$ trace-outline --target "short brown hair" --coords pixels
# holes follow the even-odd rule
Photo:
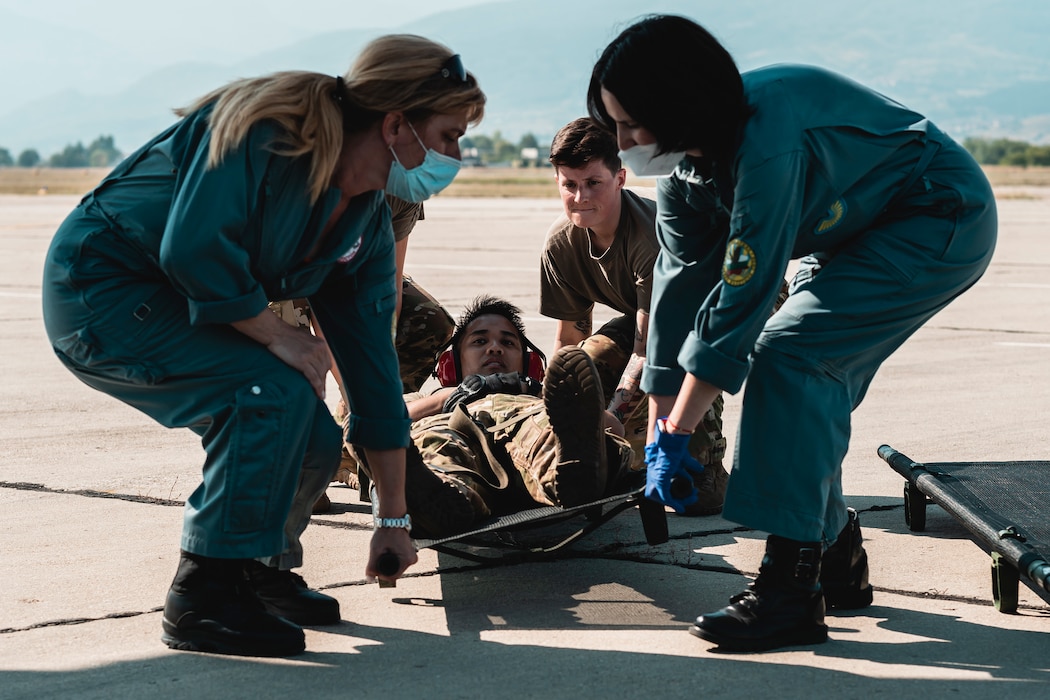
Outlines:
[[[587,163],[598,160],[604,163],[613,174],[617,173],[622,167],[618,152],[617,140],[614,134],[589,117],[581,117],[567,124],[559,130],[552,142],[549,160],[556,168],[561,167],[577,169],[584,167]]]

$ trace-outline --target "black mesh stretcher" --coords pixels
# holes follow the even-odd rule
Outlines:
[[[623,493],[607,496],[589,503],[571,507],[542,506],[488,519],[468,531],[451,536],[433,539],[413,539],[416,549],[429,548],[480,563],[495,561],[503,556],[478,553],[477,549],[499,550],[517,552],[527,558],[549,556],[587,535],[625,510],[637,507],[647,543],[651,545],[663,544],[669,540],[664,506],[644,497],[642,488]],[[542,529],[548,530],[546,536],[538,538],[522,536]]]
[[[992,596],[996,609],[1005,613],[1017,612],[1019,583],[1021,579],[1035,592],[1050,604],[1050,461],[976,462],[918,463],[886,444],[878,448],[878,455],[907,480],[904,487],[904,520],[911,531],[920,532],[925,529],[927,503],[935,503],[959,521],[970,533],[980,546],[991,554]]]
[[[551,558],[564,548],[595,530],[623,511],[635,508],[639,515],[647,545],[660,545],[669,540],[665,506],[644,497],[644,486],[573,507],[539,506],[481,521],[468,531],[440,538],[412,538],[416,550],[431,549],[478,563],[492,563],[514,555],[521,559]],[[371,502],[370,481],[363,472],[359,472],[361,501]],[[381,571],[389,569],[391,573],[397,570],[397,559],[386,562],[381,559],[379,563]]]

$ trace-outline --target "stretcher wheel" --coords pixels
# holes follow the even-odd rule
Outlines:
[[[905,521],[910,530],[916,532],[924,531],[926,523],[926,507],[927,503],[926,496],[922,493],[910,482],[906,482],[904,488],[904,507]]]
[[[996,610],[1003,613],[1012,614],[1017,612],[1020,576],[1019,570],[998,552],[992,552],[991,556],[992,560],[991,569],[993,602]]]

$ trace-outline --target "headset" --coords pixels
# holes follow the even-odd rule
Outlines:
[[[435,374],[441,386],[446,387],[458,386],[462,379],[458,356],[451,346],[440,354],[437,363]],[[545,372],[546,358],[543,352],[527,339],[523,337],[524,344],[523,365],[527,376],[541,383]]]

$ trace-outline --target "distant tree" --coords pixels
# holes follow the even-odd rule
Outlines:
[[[65,168],[84,167],[104,167],[115,164],[123,155],[115,148],[113,136],[100,136],[86,148],[80,141],[73,145],[67,145],[64,150],[51,156],[48,163],[53,167]]]
[[[537,138],[531,133],[526,133],[521,139],[519,146],[521,149],[530,148],[538,148],[539,144]]]
[[[28,168],[37,166],[41,160],[39,153],[34,149],[26,149],[18,156],[17,163],[18,166]]]
[[[493,141],[491,137],[483,134],[477,134],[470,138],[470,142],[469,146],[477,149],[479,156],[483,162],[487,162],[492,154],[493,148]]]
[[[492,152],[488,162],[501,163],[509,163],[517,160],[520,152],[520,150],[518,146],[503,138],[501,132],[497,131],[492,138]]]
[[[9,150],[5,148],[0,147],[0,167],[10,166],[14,166],[14,161]]]
[[[95,167],[103,167],[113,165],[121,159],[122,155],[120,151],[114,146],[114,136],[100,136],[87,147],[90,166]]]
[[[998,164],[1012,166],[1024,167],[1028,165],[1028,155],[1026,150],[1014,149],[1004,153]]]
[[[1001,138],[997,139],[968,138],[963,141],[964,147],[970,152],[979,163],[987,165],[1019,165],[1023,166],[1028,164],[1028,157],[1027,152],[1032,146],[1025,142]]]
[[[52,155],[49,160],[49,166],[59,168],[89,167],[90,163],[89,153],[80,141],[73,145],[68,145],[60,152]]]
[[[1045,145],[1043,146],[1032,146],[1029,150],[1030,157],[1029,160],[1029,164],[1035,166],[1050,166],[1050,145]]]

